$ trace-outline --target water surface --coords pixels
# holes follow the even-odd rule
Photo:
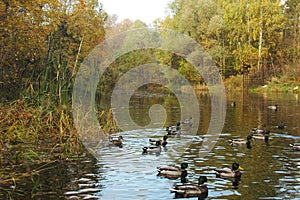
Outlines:
[[[122,148],[108,145],[104,143],[97,150],[96,159],[89,155],[63,163],[53,163],[53,167],[41,173],[32,180],[27,180],[29,184],[25,182],[17,187],[23,195],[20,199],[29,198],[33,195],[35,199],[122,199],[126,200],[139,199],[151,200],[158,199],[174,199],[174,194],[169,192],[169,188],[180,183],[180,180],[170,180],[157,175],[157,167],[161,165],[172,164],[178,165],[182,162],[188,162],[190,168],[188,178],[191,182],[197,182],[199,175],[206,175],[208,179],[209,194],[207,199],[300,199],[300,152],[294,151],[289,147],[289,143],[300,142],[300,127],[299,123],[300,107],[298,95],[294,94],[256,95],[252,94],[246,95],[237,94],[228,96],[226,118],[224,128],[214,148],[203,158],[201,150],[203,141],[208,139],[210,135],[205,135],[210,119],[210,98],[206,95],[199,95],[201,115],[197,135],[190,134],[191,127],[186,126],[179,137],[170,138],[167,147],[158,155],[142,155],[142,147],[148,145],[148,138],[160,138],[166,133],[164,129],[160,127],[176,123],[180,118],[180,107],[178,102],[175,98],[152,94],[137,94],[132,99],[130,110],[133,120],[140,124],[148,124],[150,119],[148,111],[151,106],[158,103],[166,108],[167,118],[166,124],[158,124],[158,128],[153,128],[133,130],[117,133],[125,138],[124,144]],[[241,146],[231,146],[228,141],[232,138],[240,137],[244,138],[249,134],[251,129],[264,124],[272,133],[268,143],[258,140],[253,141],[251,149]],[[234,162],[238,162],[243,168],[241,181],[237,183],[231,180],[217,178],[213,172],[214,167],[222,167],[229,166]],[[267,106],[279,104],[279,109],[276,111],[268,109]],[[280,124],[284,124],[287,128],[280,130],[275,127]],[[236,101],[236,107],[231,106],[232,101]],[[33,191],[32,185],[36,185]]]

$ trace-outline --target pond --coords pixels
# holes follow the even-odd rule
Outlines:
[[[181,135],[169,138],[167,146],[159,154],[147,155],[142,155],[142,148],[149,145],[148,138],[160,138],[166,134],[164,126],[175,124],[181,117],[180,106],[177,99],[167,94],[159,95],[144,93],[137,93],[131,98],[130,107],[130,113],[133,121],[141,126],[148,124],[151,117],[148,113],[150,106],[160,104],[166,108],[166,112],[158,115],[166,115],[166,122],[157,123],[157,127],[124,131],[116,134],[124,136],[124,140],[122,148],[105,144],[100,145],[97,151],[96,158],[88,154],[85,156],[62,163],[52,163],[48,170],[42,172],[28,181],[16,186],[17,190],[23,195],[20,199],[108,199],[126,200],[139,199],[152,200],[156,199],[174,199],[174,193],[170,193],[169,189],[180,183],[180,179],[171,180],[157,175],[157,167],[163,165],[179,165],[183,162],[189,163],[188,178],[190,182],[195,183],[200,175],[205,175],[208,179],[207,185],[209,189],[208,199],[300,199],[300,151],[293,151],[288,144],[300,141],[300,103],[298,94],[231,94],[227,96],[226,118],[222,133],[218,133],[219,138],[212,149],[203,156],[201,150],[202,143],[210,137],[206,133],[211,116],[210,97],[205,94],[199,94],[200,117],[197,135],[189,134],[193,127],[183,125]],[[253,140],[251,149],[244,146],[231,146],[228,141],[233,138],[245,138],[253,128],[264,125],[271,131],[268,144],[261,140]],[[241,180],[237,183],[229,179],[223,179],[215,176],[213,169],[217,167],[229,167],[233,162],[237,162],[243,167]],[[278,110],[269,109],[268,106],[278,104]],[[284,124],[285,128],[281,130],[275,126]],[[235,107],[230,104],[236,102]],[[7,194],[1,193],[2,197]],[[197,122],[193,121],[193,126]]]

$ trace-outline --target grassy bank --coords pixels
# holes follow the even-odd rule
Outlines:
[[[300,83],[296,81],[292,80],[288,80],[287,81],[285,77],[279,78],[274,77],[270,79],[272,80],[267,81],[265,85],[256,87],[251,89],[252,92],[261,93],[300,93]]]
[[[250,92],[257,93],[300,93],[300,84],[299,82],[294,80],[290,80],[285,76],[280,78],[274,77],[267,81],[265,85],[261,85],[255,86],[251,85],[248,83],[244,83],[244,87],[243,84],[243,79],[241,75],[237,75],[239,76],[233,76],[225,80],[224,83],[227,92],[228,91],[234,91],[239,92],[243,91],[243,88],[248,88],[249,93]]]
[[[74,126],[71,112],[69,107],[65,106],[60,106],[56,107],[50,106],[36,106],[30,105],[24,101],[20,100],[16,100],[9,104],[4,105],[0,103],[0,187],[11,187],[16,184],[25,177],[36,175],[41,171],[45,170],[55,162],[62,162],[84,156],[88,153],[82,144],[79,136]],[[113,121],[112,110],[106,111],[102,111],[98,113],[99,121],[105,132],[110,133],[117,128]],[[28,171],[28,169],[36,168],[37,169]]]

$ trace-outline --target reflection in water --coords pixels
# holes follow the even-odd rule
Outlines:
[[[228,104],[225,126],[217,142],[212,151],[208,152],[206,157],[201,157],[203,141],[207,140],[210,136],[205,134],[210,120],[210,98],[204,95],[199,96],[201,114],[198,135],[189,134],[190,127],[183,125],[181,137],[172,137],[168,138],[167,150],[162,150],[159,155],[142,155],[142,148],[149,145],[149,138],[160,139],[166,134],[165,129],[160,128],[135,130],[118,133],[124,137],[123,148],[104,144],[98,150],[97,159],[87,156],[71,159],[63,163],[55,163],[48,169],[35,176],[32,180],[26,179],[18,184],[16,190],[22,191],[22,196],[18,196],[14,199],[29,199],[33,196],[37,199],[122,199],[126,200],[137,199],[153,200],[162,199],[174,199],[174,193],[169,193],[169,188],[173,188],[180,183],[180,178],[172,180],[157,176],[157,167],[163,165],[179,165],[183,162],[189,163],[188,179],[191,184],[197,184],[199,175],[207,176],[208,199],[300,199],[300,151],[294,151],[288,144],[300,142],[300,128],[299,124],[300,106],[293,95],[251,95],[241,99],[239,95],[229,97],[229,102],[237,102],[234,107]],[[257,139],[251,140],[251,149],[245,145],[239,146],[231,146],[228,141],[233,138],[246,138],[250,133],[253,127],[258,127],[264,125],[272,132],[267,141]],[[155,95],[152,95],[151,100],[146,100],[147,96],[133,98],[131,114],[135,121],[146,124],[147,108],[155,102]],[[224,167],[229,166],[234,162],[240,163],[243,168],[241,179],[226,179],[216,177],[213,171],[216,166]],[[180,118],[180,107],[170,99],[161,103],[167,110],[167,124],[162,124],[166,126],[176,124]],[[0,199],[6,199],[7,195],[5,188],[0,185]],[[267,106],[279,104],[279,109],[275,112],[267,108]],[[276,127],[281,123],[285,126],[283,130]],[[29,165],[26,170],[31,170]],[[163,101],[160,96],[159,101]],[[187,118],[191,116],[183,116]]]

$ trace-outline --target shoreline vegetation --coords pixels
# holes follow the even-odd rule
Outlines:
[[[285,78],[279,79],[281,78],[272,77],[271,80],[265,81],[265,84],[263,85],[254,86],[248,85],[247,80],[244,86],[243,85],[243,78],[240,74],[239,76],[233,76],[228,79],[225,80],[224,83],[226,90],[227,91],[245,92],[256,93],[293,93],[300,94],[300,82],[292,80],[286,80]]]
[[[35,175],[51,166],[53,163],[69,161],[73,159],[77,159],[89,153],[82,144],[73,123],[70,107],[64,106],[59,106],[54,109],[50,105],[49,107],[41,106],[33,106],[23,100],[16,100],[12,102],[4,104],[0,104],[0,161],[1,168],[0,173],[0,191],[2,187],[11,187],[17,184],[18,180]],[[112,109],[97,113],[99,121],[104,132],[109,133],[120,130],[116,126],[113,120]],[[34,170],[28,172],[27,167],[32,168],[29,166],[36,166]]]

